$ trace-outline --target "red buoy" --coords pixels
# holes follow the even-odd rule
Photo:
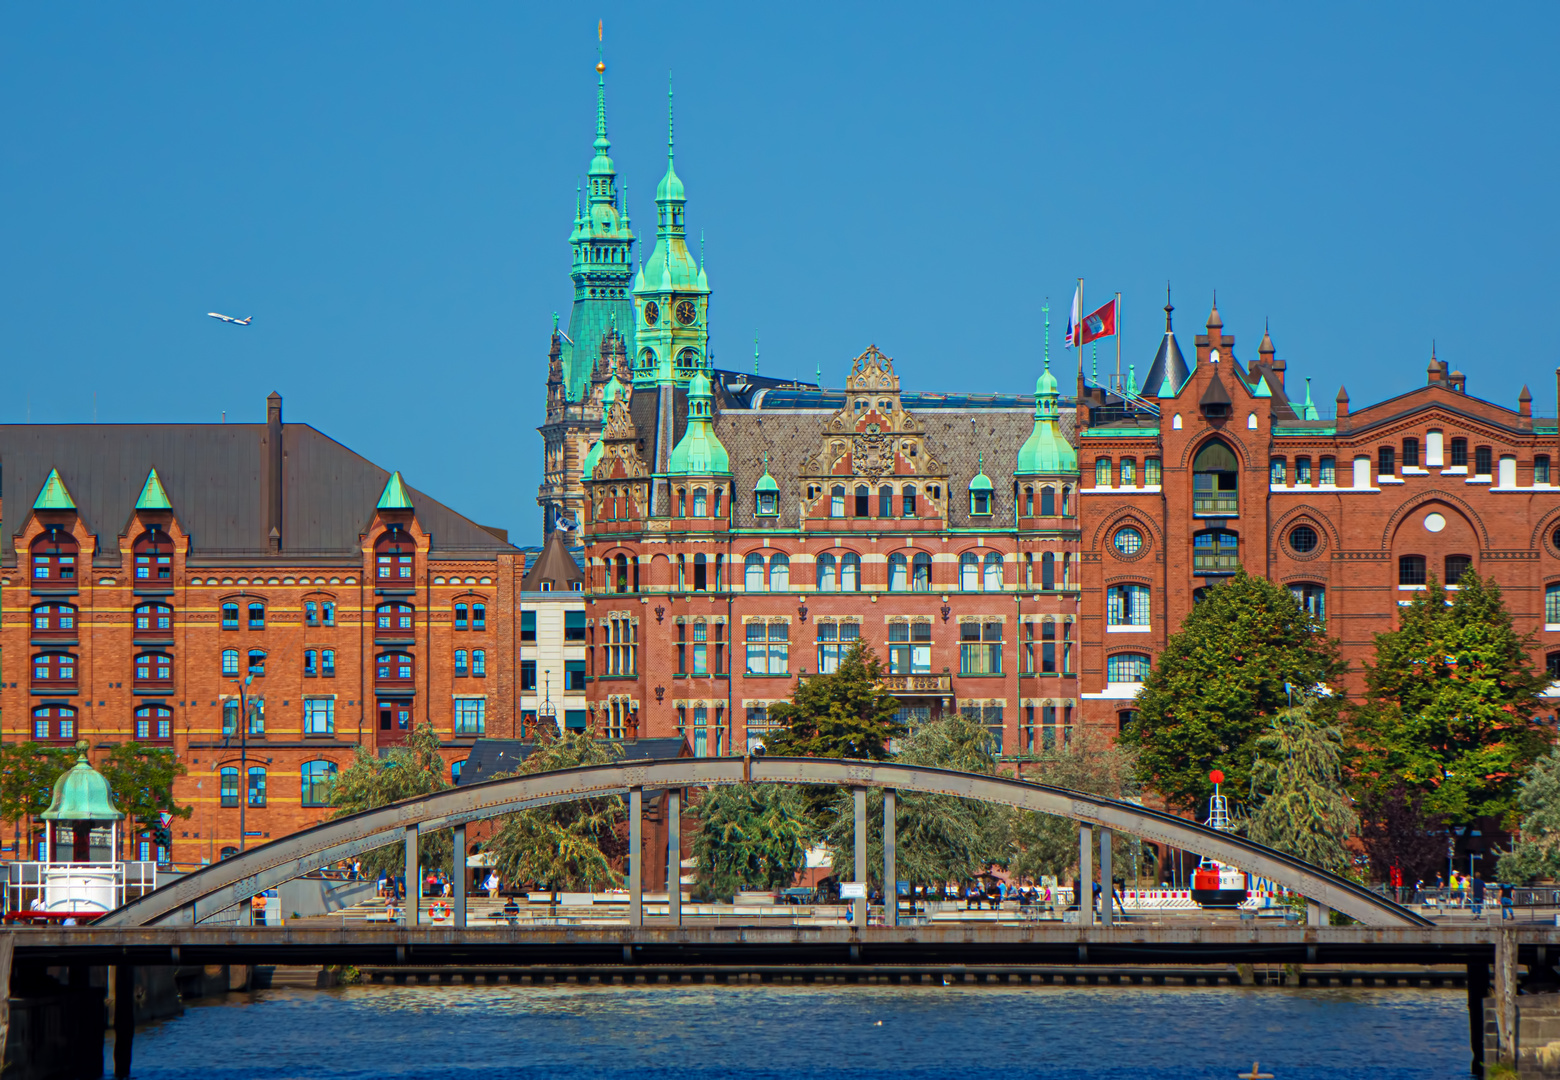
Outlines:
[[[1217,769],[1210,772],[1209,777],[1210,781],[1215,784],[1221,784],[1224,780],[1224,775],[1222,771]]]

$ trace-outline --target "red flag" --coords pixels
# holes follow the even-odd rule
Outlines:
[[[1082,343],[1087,343],[1096,339],[1115,335],[1117,317],[1116,302],[1114,299],[1083,318],[1080,327]]]

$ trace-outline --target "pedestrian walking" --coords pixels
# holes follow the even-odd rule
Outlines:
[[[1471,897],[1471,909],[1473,918],[1477,919],[1481,917],[1486,891],[1486,886],[1482,876],[1476,875],[1472,878],[1470,893]]]
[[[1510,881],[1499,884],[1499,894],[1503,920],[1514,919],[1514,886]]]

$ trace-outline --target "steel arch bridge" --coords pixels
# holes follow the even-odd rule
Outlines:
[[[417,838],[423,833],[457,829],[457,850],[464,850],[465,824],[532,808],[612,794],[629,796],[631,840],[629,879],[631,925],[641,924],[643,846],[641,842],[642,791],[667,789],[675,801],[681,788],[758,783],[830,785],[855,789],[857,880],[865,880],[865,792],[871,787],[885,790],[885,880],[893,880],[893,792],[908,791],[955,796],[1073,819],[1085,828],[1101,827],[1217,858],[1298,892],[1314,904],[1336,910],[1370,927],[1426,927],[1434,924],[1363,886],[1257,843],[1132,803],[1009,778],[888,762],[809,758],[688,758],[624,762],[503,778],[435,793],[336,819],[215,863],[131,902],[100,919],[96,927],[189,926],[290,879],[394,842],[405,844],[410,881],[416,878]],[[675,802],[667,819],[676,839],[677,814]],[[457,922],[464,924],[464,896],[458,894]],[[865,905],[858,902],[858,920],[865,922]]]

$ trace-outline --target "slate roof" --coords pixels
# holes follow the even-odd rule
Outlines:
[[[7,510],[0,525],[14,535],[21,529],[50,470],[56,468],[72,495],[85,526],[99,537],[98,565],[118,565],[117,536],[129,521],[148,474],[154,467],[181,526],[191,535],[192,561],[267,555],[267,425],[263,424],[132,424],[0,425],[0,465]],[[359,537],[371,519],[390,473],[308,425],[289,423],[284,426],[282,558],[360,561]],[[419,523],[431,534],[433,558],[490,558],[517,550],[479,525],[418,490],[408,487]],[[14,550],[7,544],[3,557],[7,566],[14,561]]]
[[[474,784],[517,769],[537,748],[536,742],[512,739],[479,739],[474,744],[461,769],[457,786]],[[622,750],[622,760],[670,759],[688,756],[686,740],[674,737],[627,740],[617,744]]]
[[[584,575],[570,552],[562,530],[550,534],[538,557],[527,570],[522,581],[522,591],[541,591],[542,582],[548,582],[551,591],[574,591],[574,582],[583,582]]]

